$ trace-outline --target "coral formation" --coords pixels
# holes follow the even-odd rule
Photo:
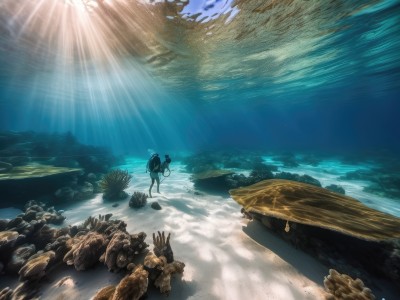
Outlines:
[[[144,193],[136,191],[135,191],[131,197],[130,201],[129,202],[129,206],[134,208],[138,208],[142,207],[146,205],[148,196]]]
[[[107,286],[98,291],[94,297],[93,296],[93,300],[107,300],[112,299],[116,288],[116,286],[110,285],[111,286]]]
[[[8,273],[13,274],[17,274],[18,272],[25,263],[36,251],[36,249],[35,245],[31,244],[25,244],[21,246],[20,246],[13,251],[11,258],[6,267]]]
[[[13,290],[11,288],[7,287],[3,288],[0,292],[0,299],[3,300],[11,300],[12,298]]]
[[[161,293],[169,294],[171,290],[171,276],[174,274],[182,274],[184,270],[185,264],[182,262],[176,261],[166,264],[163,268],[162,272],[158,278],[154,281],[155,286],[159,288]]]
[[[354,299],[361,300],[374,300],[375,297],[370,289],[364,286],[364,283],[358,278],[354,280],[349,276],[345,274],[341,274],[333,269],[329,269],[329,275],[325,277],[324,281],[324,285],[330,294],[330,296],[326,299],[331,300]]]
[[[108,245],[104,254],[100,257],[100,261],[105,263],[110,271],[116,272],[127,267],[128,264],[132,262],[135,256],[144,251],[148,245],[144,241],[147,235],[143,232],[135,235],[131,235],[125,232],[119,231],[114,233]]]
[[[167,259],[163,256],[158,256],[150,252],[145,256],[144,265],[146,269],[149,273],[149,278],[154,284],[157,288],[159,288],[161,293],[169,294],[171,290],[171,276],[174,274],[179,273],[179,274],[183,273],[185,265],[183,262],[173,261],[167,264]]]
[[[116,288],[112,300],[137,300],[141,298],[146,292],[148,287],[148,271],[144,270],[142,265],[138,265],[135,269],[133,273],[123,278]]]
[[[56,254],[52,251],[42,253],[38,253],[30,257],[23,267],[19,270],[20,280],[23,281],[27,280],[30,281],[38,281],[44,276],[47,269],[54,259],[55,255]]]
[[[85,235],[75,237],[69,240],[68,243],[72,243],[71,249],[64,255],[63,261],[70,265],[74,265],[77,271],[85,270],[93,266],[98,261],[104,250],[105,243],[105,239],[103,235],[95,232],[90,232]]]
[[[172,249],[170,245],[170,232],[167,237],[166,239],[165,236],[164,232],[160,233],[158,230],[158,236],[156,236],[154,232],[153,235],[153,242],[154,246],[153,250],[156,256],[158,257],[163,256],[167,259],[167,263],[170,263],[174,261],[173,253]]]
[[[125,198],[124,190],[128,187],[130,180],[132,177],[127,171],[117,170],[113,170],[104,176],[103,180],[101,182],[101,187],[104,193],[104,198],[109,199],[118,199]]]

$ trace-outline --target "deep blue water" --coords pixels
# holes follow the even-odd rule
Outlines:
[[[110,6],[107,14],[102,14],[99,7],[84,10],[78,5],[69,5],[62,1],[20,1],[3,0],[0,5],[0,129],[21,131],[72,132],[83,143],[109,146],[117,153],[144,154],[148,148],[165,149],[172,151],[191,151],[207,148],[242,148],[255,149],[345,151],[385,150],[399,151],[400,145],[400,1],[352,1],[348,4],[337,1],[297,1],[276,3],[272,1],[191,1],[183,10],[173,2],[146,6],[156,14],[153,20],[143,11]],[[213,18],[202,20],[202,15],[193,17],[197,12]],[[122,17],[112,17],[119,12]]]

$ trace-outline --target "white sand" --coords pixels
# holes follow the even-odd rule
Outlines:
[[[183,172],[183,167],[175,162],[171,165],[172,174],[161,183],[161,194],[153,193],[154,199],[149,199],[146,207],[136,210],[128,207],[128,200],[118,202],[119,206],[114,208],[111,202],[104,202],[100,194],[94,199],[75,204],[64,212],[67,224],[78,224],[91,215],[113,213],[113,218],[123,219],[128,225],[128,232],[133,233],[144,231],[148,236],[146,241],[153,249],[151,233],[159,231],[171,232],[171,243],[175,259],[186,263],[184,274],[173,279],[170,299],[280,299],[285,300],[324,299],[323,280],[329,269],[310,256],[294,248],[269,232],[257,222],[250,222],[242,218],[239,205],[228,196],[195,195],[188,174]],[[42,288],[42,299],[91,299],[97,290],[109,284],[116,284],[121,278],[121,274],[108,273],[106,266],[99,265],[95,269],[77,273],[72,267],[65,266],[51,273],[49,281]],[[150,180],[145,171],[146,161],[132,159],[123,167],[133,173],[131,185],[127,191],[130,195],[134,191],[147,192]],[[374,294],[390,299],[395,299],[396,292],[391,288],[377,283],[380,290]],[[150,289],[148,299],[167,299],[155,289]],[[150,206],[151,201],[158,201],[162,207],[161,211],[153,210]],[[72,277],[58,288],[57,282],[66,275]],[[143,256],[137,260],[143,262]]]

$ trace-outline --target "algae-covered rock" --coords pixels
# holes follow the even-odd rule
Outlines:
[[[378,211],[368,207],[357,200],[344,195],[335,193],[325,189],[311,185],[293,181],[283,180],[265,180],[248,187],[230,190],[231,197],[240,204],[247,211],[288,221],[324,228],[362,239],[372,241],[380,241],[400,238],[400,218]]]

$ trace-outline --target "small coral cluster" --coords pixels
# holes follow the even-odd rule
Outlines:
[[[158,232],[158,237],[153,233],[154,252],[148,252],[143,263],[136,266],[129,265],[127,269],[133,269],[133,272],[124,277],[117,286],[107,286],[102,289],[94,296],[93,300],[130,299],[140,299],[147,291],[149,285],[152,284],[159,289],[161,293],[169,295],[171,288],[171,279],[173,274],[182,274],[184,270],[185,264],[179,261],[174,261],[173,257],[173,253],[169,242],[170,238],[170,233],[166,239],[164,232]]]
[[[132,177],[127,171],[117,170],[113,170],[104,176],[104,177],[100,184],[104,194],[103,198],[108,199],[112,199],[110,200],[125,198],[126,194],[125,195],[124,190],[128,187],[130,180]]]
[[[146,205],[148,196],[144,193],[135,191],[131,197],[131,198],[129,202],[129,206],[134,208],[138,208],[142,207]]]
[[[24,220],[24,215],[17,220],[1,220],[0,243],[0,272],[20,275],[20,284],[13,290],[7,288],[0,291],[1,299],[32,299],[38,292],[41,281],[51,267],[60,262],[64,262],[69,265],[73,265],[77,270],[82,271],[92,267],[100,262],[104,263],[110,271],[131,270],[133,258],[144,251],[148,246],[144,241],[146,237],[146,233],[130,234],[126,231],[126,223],[120,220],[110,220],[112,214],[97,217],[90,217],[80,225],[67,227],[59,229],[51,228],[45,223],[52,218],[46,218],[38,220],[33,220],[29,223]],[[27,211],[38,211],[35,203],[30,203]],[[45,214],[35,214],[39,217]]]
[[[87,270],[100,262],[107,266],[108,270],[115,272],[127,272],[128,274],[117,286],[107,287],[101,290],[94,299],[138,299],[146,293],[149,284],[154,284],[163,293],[169,294],[171,287],[171,276],[176,273],[182,273],[185,265],[181,262],[174,261],[173,253],[170,245],[170,234],[166,237],[164,233],[153,234],[154,254],[150,251],[145,258],[143,264],[136,265],[132,262],[140,254],[146,251],[148,246],[145,242],[146,235],[143,231],[133,235],[126,231],[126,223],[120,220],[111,220],[112,214],[95,217],[90,217],[80,225],[66,227],[58,229],[49,227],[47,223],[55,220],[55,217],[63,219],[58,212],[52,218],[53,209],[45,209],[44,205],[31,201],[26,207],[25,213],[12,220],[0,220],[0,273],[18,274],[20,283],[15,289],[5,288],[0,291],[0,299],[31,299],[36,297],[43,279],[52,267],[61,262],[72,266],[79,271]]]
[[[375,298],[370,289],[364,286],[364,283],[358,278],[354,280],[349,276],[345,274],[341,274],[333,269],[329,269],[329,275],[325,277],[324,282],[325,287],[330,294],[327,298],[327,300],[339,300],[343,299],[366,300],[374,300]]]

